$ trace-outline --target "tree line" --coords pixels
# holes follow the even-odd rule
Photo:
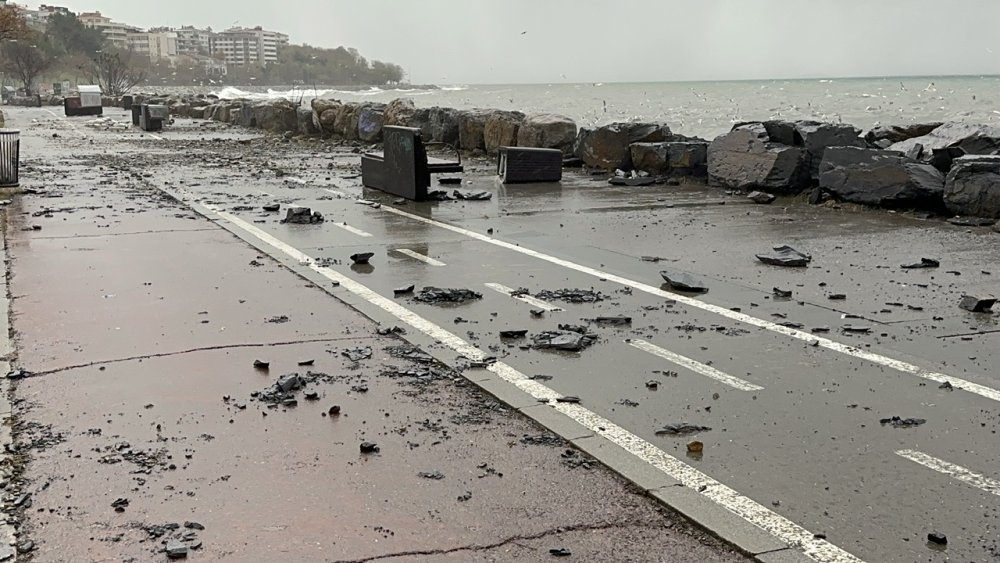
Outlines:
[[[188,57],[179,57],[173,61],[151,61],[144,55],[112,47],[99,30],[86,27],[74,14],[54,13],[48,17],[44,29],[32,29],[14,5],[0,6],[0,68],[5,72],[7,81],[14,80],[25,93],[35,93],[44,79],[99,84],[106,95],[119,96],[140,85],[180,86],[193,84],[272,85],[376,85],[399,84],[406,76],[401,66],[374,60],[369,61],[353,48],[326,49],[304,45],[286,45],[278,50],[278,63],[263,65],[229,66],[228,76],[218,76],[203,67],[198,60]]]

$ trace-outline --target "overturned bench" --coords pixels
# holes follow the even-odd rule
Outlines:
[[[503,184],[541,182],[561,182],[563,153],[557,149],[517,147],[499,147],[497,173]]]
[[[427,157],[426,146],[444,143],[423,143],[420,129],[396,126],[385,126],[383,130],[383,153],[364,153],[361,158],[362,182],[364,186],[381,190],[388,193],[412,200],[419,201],[427,199],[431,174],[446,173],[459,173],[464,171],[460,156],[456,162]]]

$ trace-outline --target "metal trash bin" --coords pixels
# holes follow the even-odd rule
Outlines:
[[[499,147],[497,173],[504,184],[537,182],[548,183],[561,181],[563,153],[557,149],[517,147]]]
[[[169,119],[169,109],[166,105],[146,104],[142,104],[139,121],[139,127],[143,130],[149,132],[162,130],[163,126],[163,122]]]
[[[133,104],[131,107],[132,116],[132,120],[133,126],[139,127],[140,123],[140,117],[142,109],[142,104]]]
[[[19,187],[19,130],[3,129],[0,132],[0,187]]]

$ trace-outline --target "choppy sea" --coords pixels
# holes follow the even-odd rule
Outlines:
[[[300,89],[263,89],[227,87],[210,91],[224,98],[247,97],[261,99],[285,97],[294,100],[307,100],[317,97],[354,101],[388,102],[396,98],[411,98],[419,106],[444,106],[462,109],[487,108],[559,113],[574,118],[580,126],[595,126],[617,121],[665,121],[676,132],[710,139],[729,130],[735,122],[770,119],[810,119],[854,124],[864,130],[880,124],[899,124],[934,121],[1000,122],[1000,76],[908,77],[654,83],[615,83],[443,86],[439,89],[373,89],[361,91],[342,91],[334,88]]]

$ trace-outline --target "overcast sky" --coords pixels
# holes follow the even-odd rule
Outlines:
[[[692,0],[171,0],[165,3],[146,0],[48,0],[77,12],[97,10],[116,20],[142,27],[193,25],[222,29],[234,25],[263,27],[290,34],[292,42],[326,47],[353,46],[368,58],[401,64],[413,83],[487,83],[652,81],[950,74],[1000,74],[1000,0]]]

